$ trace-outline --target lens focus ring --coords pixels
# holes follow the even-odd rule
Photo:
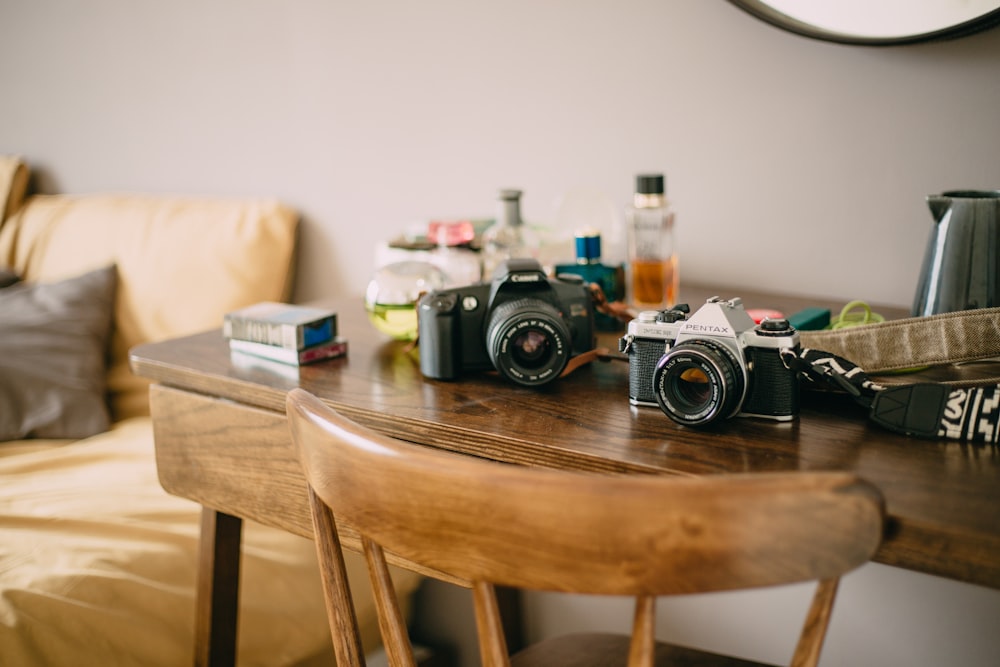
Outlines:
[[[559,311],[549,303],[531,298],[523,298],[499,304],[489,317],[486,333],[487,350],[494,367],[509,379],[519,384],[533,386],[544,384],[558,377],[565,367],[571,354],[572,340],[570,332]]]
[[[686,341],[671,348],[658,362],[653,377],[653,390],[658,405],[674,421],[687,425],[707,424],[720,417],[727,418],[738,412],[744,398],[746,385],[742,368],[737,358],[728,348],[712,341],[699,339]]]

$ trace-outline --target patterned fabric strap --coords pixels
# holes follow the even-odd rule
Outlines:
[[[948,313],[925,317],[914,317],[834,330],[800,331],[800,339],[803,347],[825,350],[842,358],[850,359],[870,373],[877,374],[920,366],[965,362],[1000,357],[1000,308],[985,308]]]
[[[924,383],[887,387],[871,380],[859,366],[835,354],[811,348],[782,351],[782,358],[787,368],[798,372],[805,381],[824,385],[847,392],[860,404],[869,409],[870,418],[881,426],[900,433],[928,438],[945,438],[987,443],[1000,443],[1000,385],[957,388],[942,384]]]
[[[954,388],[943,385],[926,383],[888,388],[876,395],[871,407],[871,419],[892,430],[930,438],[938,437],[967,440],[973,442],[996,443],[1000,440],[1000,385],[989,387]]]

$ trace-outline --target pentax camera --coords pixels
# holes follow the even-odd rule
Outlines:
[[[593,299],[582,281],[575,276],[548,278],[537,261],[530,259],[510,259],[498,266],[490,283],[484,282],[457,288],[430,292],[418,300],[418,341],[421,373],[427,377],[448,380],[457,378],[462,372],[495,369],[517,384],[528,386],[543,385],[558,377],[571,357],[596,348]]]
[[[799,408],[798,373],[786,367],[781,358],[781,350],[799,350],[798,332],[785,319],[767,319],[758,324],[747,314],[739,297],[726,301],[714,296],[689,318],[686,304],[664,311],[643,311],[629,323],[626,335],[620,339],[619,349],[629,356],[629,401],[635,405],[656,405],[677,423],[688,425],[708,424],[721,417],[750,416],[786,421],[794,419]]]

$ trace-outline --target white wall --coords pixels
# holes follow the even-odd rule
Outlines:
[[[917,576],[903,570],[870,563],[842,579],[820,667],[899,667],[921,665],[994,667],[1000,663],[1000,642],[996,638],[994,619],[1000,607],[997,592],[926,576]],[[814,589],[808,584],[763,591],[717,594],[664,600],[658,605],[657,633],[660,638],[778,665],[788,665]],[[535,594],[529,599],[529,620],[536,635],[566,632],[575,628],[629,630],[633,609],[629,600],[584,599],[586,605],[562,601],[550,595]]]
[[[877,564],[871,562],[843,577],[820,664],[824,667],[996,667],[1000,662],[1000,640],[995,629],[1000,600],[998,591]],[[657,637],[666,640],[777,665],[788,665],[814,589],[810,583],[757,591],[690,596],[660,600],[657,616]],[[575,631],[629,632],[633,611],[631,599],[528,593],[523,597],[528,641]],[[422,588],[422,606],[431,609],[418,620],[418,630],[426,642],[446,641],[455,643],[462,665],[479,665],[470,592],[448,584],[435,582]]]
[[[0,12],[0,150],[22,153],[44,173],[43,188],[62,191],[126,190],[275,195],[302,209],[307,221],[299,298],[361,292],[371,268],[372,246],[412,221],[436,216],[492,214],[496,188],[523,187],[525,216],[548,223],[559,194],[578,186],[599,188],[618,204],[628,200],[636,171],[664,170],[677,211],[685,279],[734,283],[842,298],[910,305],[930,220],[923,197],[946,188],[1000,187],[1000,133],[998,129],[1000,30],[937,44],[879,49],[827,44],[778,31],[723,2],[669,0],[341,2],[327,0],[176,2],[2,0]]]
[[[909,306],[930,222],[923,197],[948,188],[1000,188],[1000,29],[951,42],[880,49],[827,44],[783,33],[722,2],[667,0],[576,0],[270,1],[0,0],[0,152],[24,154],[37,172],[41,190],[64,192],[127,191],[276,196],[301,210],[306,222],[298,299],[360,293],[370,272],[374,245],[415,220],[454,215],[491,215],[496,188],[522,187],[526,217],[550,223],[558,196],[575,187],[597,188],[619,205],[629,199],[635,172],[663,170],[676,206],[683,278]],[[1000,613],[1000,593],[875,565],[846,590],[825,665],[1000,665],[1000,641],[985,623]],[[532,599],[533,633],[555,630],[557,617],[594,612],[602,624],[608,617],[596,603],[553,608],[548,599]],[[782,604],[764,596],[759,619],[776,615]],[[728,614],[729,605],[720,601],[706,619]],[[696,636],[710,624],[699,621],[686,629]],[[749,651],[773,644],[764,633]]]

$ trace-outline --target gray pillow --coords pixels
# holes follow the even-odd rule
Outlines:
[[[65,280],[48,284],[22,282],[0,289],[0,441],[27,438],[83,438],[108,430],[110,423],[105,386],[117,275],[113,265]]]
[[[0,267],[0,288],[4,288],[17,282],[21,279],[14,271],[4,267]]]

